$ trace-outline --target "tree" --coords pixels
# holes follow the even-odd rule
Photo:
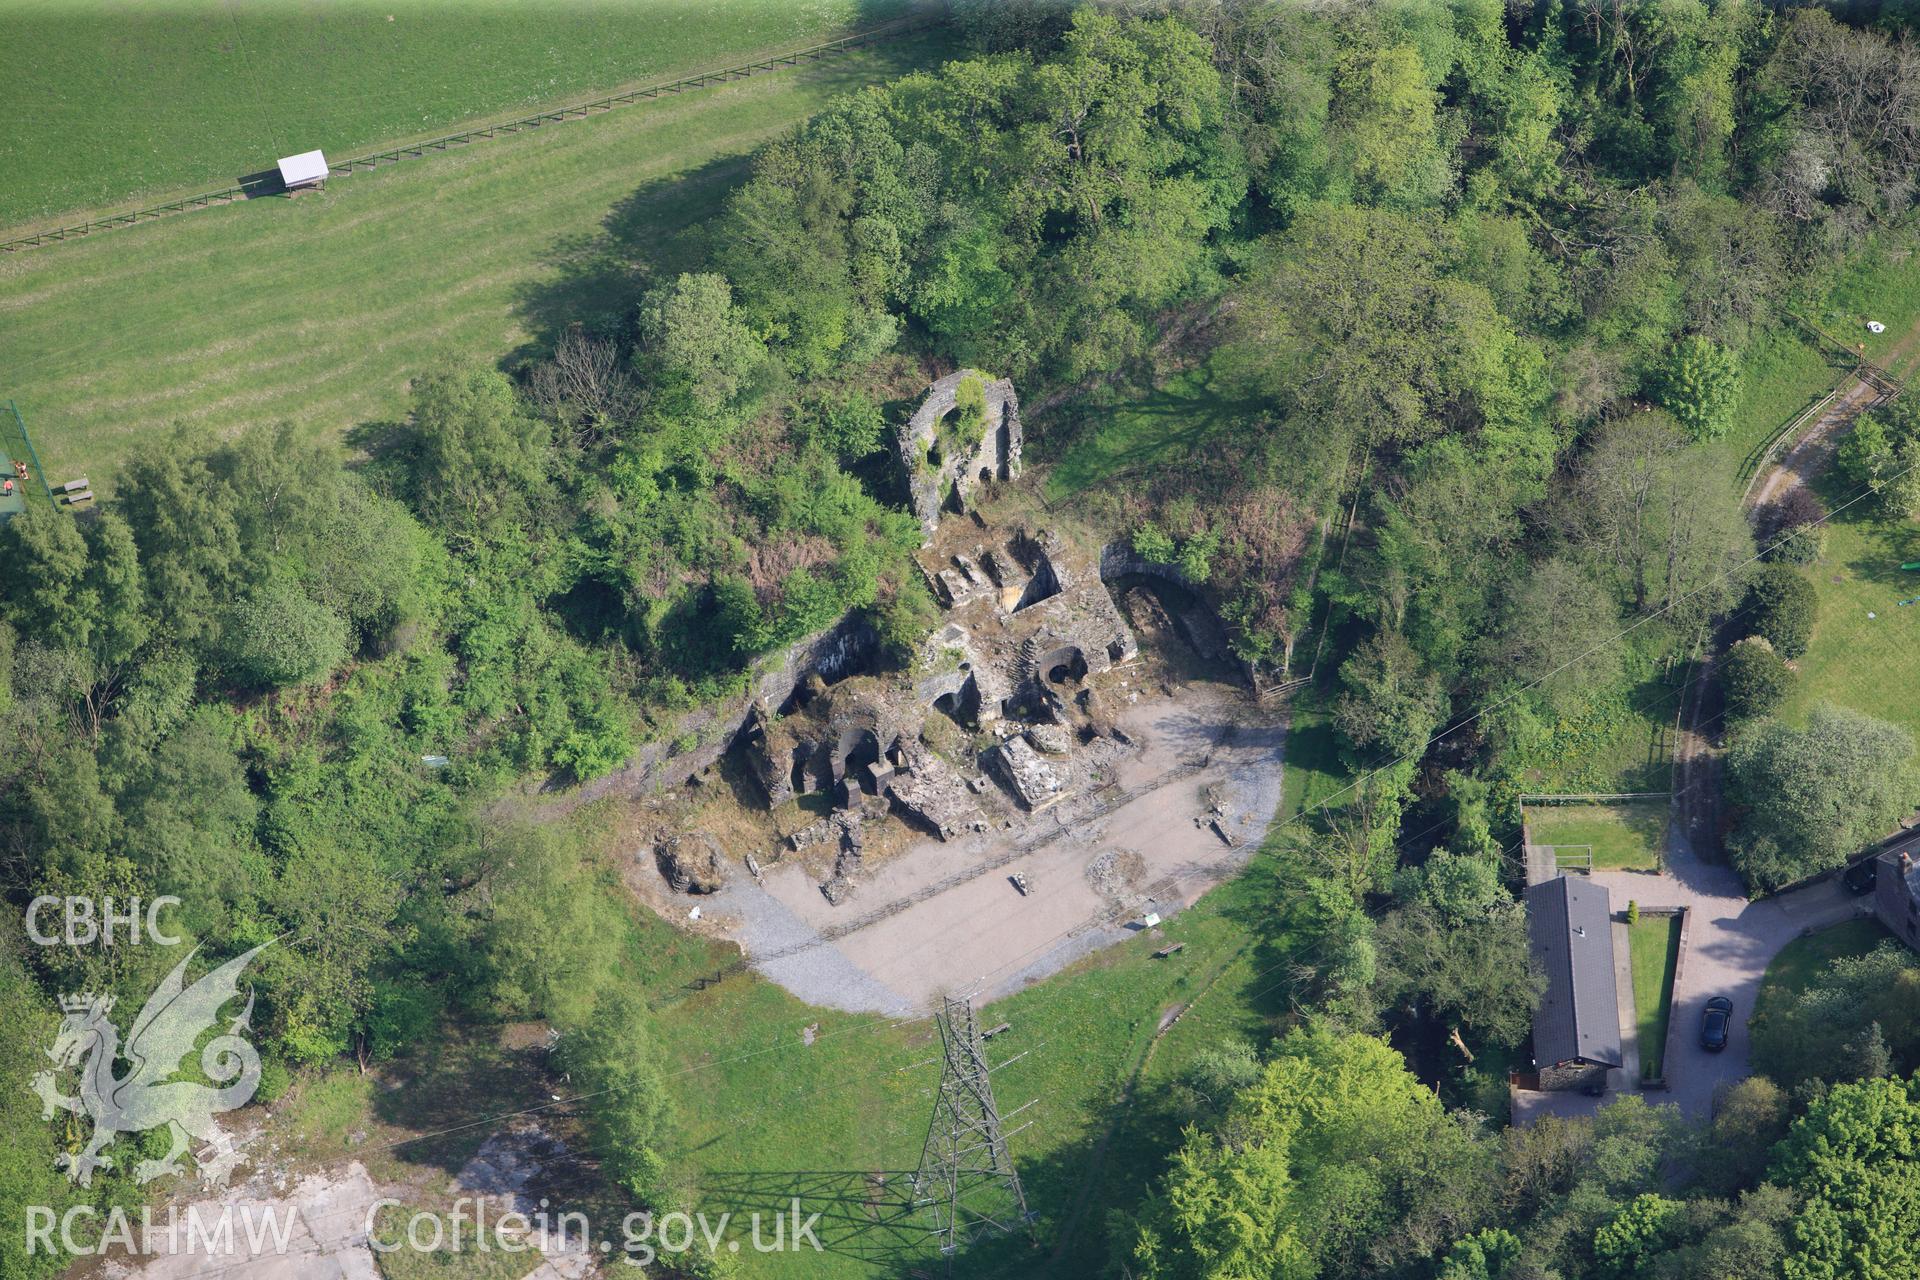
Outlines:
[[[99,513],[84,532],[89,556],[82,599],[92,615],[88,647],[101,674],[115,673],[133,660],[151,634],[144,578],[131,528],[117,512],[107,508]]]
[[[386,956],[396,941],[393,930],[403,894],[393,877],[376,866],[370,851],[315,834],[288,851],[278,881],[271,891],[271,906],[287,929],[286,944],[267,949],[259,962],[273,992],[272,1024],[289,1058],[296,1062],[319,1063],[345,1052],[372,1000],[372,967]]]
[[[90,1197],[57,1170],[56,1157],[65,1151],[52,1126],[41,1119],[41,1105],[26,1085],[35,1072],[48,1066],[42,1049],[53,1043],[60,1027],[56,1004],[37,989],[9,943],[0,950],[0,1020],[9,1030],[0,1040],[0,1075],[18,1085],[0,1091],[0,1121],[9,1139],[0,1149],[0,1213],[15,1228],[0,1233],[0,1272],[20,1280],[48,1280],[66,1268],[68,1260],[57,1244],[52,1250],[34,1248],[32,1236],[24,1228],[29,1222],[29,1207],[44,1207],[61,1216],[72,1206],[89,1202]]]
[[[1361,446],[1424,441],[1475,419],[1523,415],[1546,397],[1545,378],[1536,352],[1513,333],[1484,288],[1441,274],[1450,248],[1445,230],[1432,218],[1320,203],[1304,211],[1239,294],[1232,332],[1217,366],[1229,379],[1275,399],[1319,430],[1350,430]]]
[[[1793,659],[1805,654],[1810,643],[1818,613],[1818,595],[1811,581],[1800,570],[1789,564],[1768,564],[1762,566],[1749,581],[1745,608],[1747,623],[1753,634],[1764,637],[1782,658]]]
[[[87,545],[74,521],[45,503],[30,503],[0,530],[0,549],[9,567],[3,591],[9,619],[28,634],[56,646],[80,648],[86,644],[93,621],[81,588],[89,560]]]
[[[184,439],[177,438],[136,455],[129,463],[115,501],[133,533],[145,579],[145,593],[152,606],[152,630],[157,638],[197,649],[217,637],[224,608],[246,581],[248,568],[243,558],[232,489],[202,457],[188,450]]]
[[[1557,510],[1568,536],[1588,553],[1636,611],[1661,614],[1682,627],[1725,610],[1736,592],[1741,568],[1751,557],[1751,532],[1733,504],[1726,503],[1710,470],[1688,458],[1682,436],[1671,426],[1643,413],[1615,419],[1599,428],[1586,455],[1574,464],[1569,491]]]
[[[1776,123],[1757,131],[1761,151],[1753,159],[1763,203],[1804,228],[1804,238],[1813,245],[1828,237],[1845,245],[1864,219],[1905,209],[1910,198],[1902,186],[1920,164],[1920,124],[1896,105],[1909,102],[1920,85],[1920,51],[1906,34],[1890,40],[1873,30],[1848,26],[1822,8],[1793,10],[1775,40],[1757,86],[1776,113]]]
[[[1643,1273],[1651,1258],[1665,1249],[1684,1212],[1684,1206],[1679,1202],[1654,1193],[1643,1193],[1629,1202],[1594,1233],[1593,1250],[1601,1275],[1612,1280],[1628,1280]]]
[[[665,400],[671,414],[677,399],[693,412],[707,417],[735,411],[752,377],[766,359],[766,349],[734,306],[731,286],[725,277],[710,273],[679,275],[671,286],[648,293],[641,303],[639,320],[641,369],[654,380],[649,394]]]
[[[1878,507],[1886,514],[1898,518],[1920,518],[1920,405],[1910,397],[1900,397],[1862,416],[1836,452],[1836,469],[1851,488],[1874,490]]]
[[[260,804],[248,784],[245,766],[230,743],[234,728],[231,718],[212,705],[197,708],[141,760],[143,764],[118,797],[125,820],[124,848],[153,877],[156,890],[182,898],[182,919],[196,936],[226,941],[235,915],[257,915],[273,877],[256,839]]]
[[[330,610],[308,598],[297,586],[276,578],[253,591],[229,611],[223,630],[221,649],[227,669],[241,681],[255,686],[276,687],[316,682],[345,661],[347,629],[343,620]]]
[[[1382,631],[1363,643],[1341,668],[1342,693],[1335,707],[1335,724],[1351,759],[1358,765],[1375,765],[1381,756],[1397,757],[1420,752],[1446,712],[1447,701],[1436,677],[1400,635]]]
[[[1455,1243],[1442,1261],[1437,1280],[1505,1280],[1521,1251],[1521,1240],[1506,1228],[1485,1228]]]
[[[1822,702],[1810,712],[1805,730],[1774,720],[1761,720],[1736,738],[1728,759],[1729,790],[1742,806],[1740,825],[1732,839],[1733,860],[1752,890],[1765,892],[1840,864],[1895,825],[1920,795],[1914,772],[1915,742],[1905,730],[1849,709]]]
[[[1432,83],[1439,78],[1424,65],[1419,51],[1408,44],[1383,47],[1361,47],[1351,52],[1336,69],[1330,118],[1335,144],[1369,203],[1418,205],[1440,199],[1452,182],[1448,151],[1437,146],[1439,96]]]
[[[1700,1162],[1699,1175],[1718,1194],[1729,1196],[1757,1185],[1764,1177],[1771,1148],[1785,1135],[1792,1112],[1786,1092],[1769,1076],[1755,1075],[1731,1085],[1718,1096],[1706,1144],[1713,1156]]]
[[[1786,1252],[1785,1230],[1795,1217],[1798,1207],[1793,1192],[1765,1182],[1740,1197],[1738,1203],[1695,1242],[1684,1244],[1656,1259],[1652,1274],[1662,1280],[1690,1280],[1694,1277],[1711,1276],[1718,1280],[1778,1280]],[[1697,1220],[1713,1213],[1719,1206],[1714,1201],[1693,1201],[1689,1217]]]
[[[1778,1148],[1771,1176],[1806,1199],[1788,1228],[1792,1248],[1783,1265],[1787,1280],[1904,1280],[1920,1272],[1920,1234],[1912,1229],[1920,1210],[1920,1073],[1909,1079],[1881,1078],[1840,1085],[1812,1105]]]
[[[511,383],[499,372],[467,364],[426,373],[415,381],[413,423],[416,446],[414,474],[416,507],[431,525],[464,538],[471,538],[495,522],[524,516],[531,495],[544,485],[543,456],[549,442],[549,428],[523,413]]]
[[[1740,373],[1738,356],[1703,335],[1693,333],[1676,343],[1661,373],[1656,390],[1662,405],[1672,412],[1695,442],[1708,442],[1723,438],[1731,428],[1733,412],[1740,397]]]
[[[621,433],[630,424],[640,397],[615,342],[590,336],[578,324],[569,326],[557,340],[552,358],[532,367],[526,382],[528,401],[553,422],[569,429],[573,443],[589,447]]]
[[[1305,1280],[1318,1276],[1349,1276],[1409,1262],[1476,1228],[1488,1205],[1476,1196],[1489,1168],[1489,1146],[1447,1114],[1436,1096],[1413,1077],[1398,1054],[1382,1040],[1314,1026],[1296,1030],[1281,1042],[1258,1082],[1235,1099],[1216,1129],[1190,1132],[1157,1190],[1135,1215],[1121,1215],[1112,1234],[1120,1261],[1142,1279],[1255,1276]]]
[[[1718,675],[1729,719],[1748,719],[1770,714],[1785,698],[1792,688],[1795,674],[1774,650],[1770,642],[1762,636],[1752,636],[1734,644],[1719,664]]]
[[[1752,1023],[1755,1066],[1788,1087],[1796,1088],[1809,1081],[1847,1081],[1920,1065],[1920,957],[1890,940],[1865,955],[1834,958],[1801,989],[1768,1006]]]
[[[1785,564],[1808,566],[1817,561],[1824,552],[1825,538],[1824,524],[1830,516],[1826,506],[1806,485],[1793,485],[1780,497],[1760,510],[1756,517],[1756,538],[1767,560]]]
[[[1509,897],[1506,908],[1479,917],[1458,920],[1424,901],[1389,913],[1376,935],[1381,958],[1378,979],[1384,995],[1391,999],[1408,1001],[1484,1043],[1515,1047],[1528,1034],[1534,1009],[1544,988],[1544,978],[1534,972],[1524,915]]]
[[[1584,566],[1568,556],[1556,556],[1535,565],[1526,580],[1509,598],[1498,629],[1488,643],[1489,666],[1518,682],[1535,686],[1549,706],[1563,706],[1575,702],[1581,694],[1610,685],[1620,674],[1621,648],[1613,642],[1621,621],[1615,598]]]
[[[666,1126],[667,1100],[648,1048],[650,1037],[646,1005],[640,993],[620,985],[604,991],[586,1022],[563,1029],[559,1057],[584,1100],[589,1145],[613,1179],[637,1200],[650,1201],[659,1195],[664,1163],[655,1148]]]

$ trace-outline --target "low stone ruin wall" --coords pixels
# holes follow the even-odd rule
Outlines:
[[[830,683],[869,668],[880,655],[880,637],[862,616],[849,616],[827,629],[798,641],[777,656],[762,660],[747,691],[719,704],[694,709],[682,715],[668,734],[642,745],[623,768],[580,789],[576,796],[583,802],[616,793],[646,793],[681,784],[715,764],[748,722],[753,708],[764,700],[770,711],[778,712],[808,675],[817,673]]]

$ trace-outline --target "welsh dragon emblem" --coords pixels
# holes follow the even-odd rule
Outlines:
[[[136,1183],[183,1170],[180,1160],[192,1139],[210,1144],[194,1157],[204,1180],[222,1183],[240,1159],[231,1137],[216,1124],[216,1114],[242,1106],[253,1097],[262,1072],[258,1052],[240,1033],[248,1027],[253,996],[225,1031],[202,1046],[198,1062],[210,1085],[173,1079],[203,1033],[216,1025],[222,1006],[239,995],[238,977],[269,941],[229,961],[187,986],[184,975],[196,949],[178,964],[151,995],[131,1028],[124,1050],[108,1014],[114,1001],[105,995],[63,995],[64,1021],[48,1055],[56,1068],[35,1074],[30,1088],[43,1100],[43,1119],[52,1119],[58,1109],[90,1117],[94,1126],[82,1153],[61,1155],[59,1164],[78,1185],[89,1186],[95,1168],[112,1167],[112,1158],[100,1153],[121,1133],[135,1134],[166,1125],[170,1131],[170,1148],[164,1159],[140,1161],[135,1168]],[[73,1067],[81,1071],[78,1097],[59,1093],[55,1073]],[[115,1058],[124,1058],[132,1068],[122,1077],[114,1074]]]

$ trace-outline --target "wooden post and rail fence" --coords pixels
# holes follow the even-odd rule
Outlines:
[[[582,119],[622,107],[745,78],[846,53],[944,24],[944,12],[907,18],[830,41],[713,71],[706,71],[506,121],[481,125],[443,136],[371,152],[329,164],[329,177],[340,177],[522,131]],[[261,194],[279,194],[278,188],[240,183],[123,213],[30,233],[0,242],[0,252],[17,252],[133,225],[183,212],[229,204]]]

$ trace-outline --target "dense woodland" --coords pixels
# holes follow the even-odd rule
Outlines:
[[[0,882],[17,908],[38,893],[181,897],[180,925],[212,957],[288,937],[262,957],[256,1015],[270,1101],[299,1072],[398,1054],[443,1022],[540,1017],[571,1031],[564,1052],[610,1176],[641,1202],[656,1194],[669,1090],[652,1075],[646,1003],[615,940],[622,897],[559,831],[499,819],[500,796],[606,775],[684,709],[739,689],[753,660],[856,609],[868,612],[904,662],[932,609],[905,556],[918,541],[888,443],[904,395],[930,371],[970,363],[1015,378],[1027,403],[1105,406],[1201,360],[1240,409],[1196,458],[1089,500],[1084,515],[1203,580],[1242,657],[1277,676],[1302,637],[1325,638],[1320,682],[1354,786],[1273,838],[1269,933],[1288,958],[1289,1008],[1266,1043],[1223,1043],[1192,1080],[1191,1126],[1140,1203],[1108,1206],[1112,1275],[1138,1277],[1764,1277],[1909,1280],[1920,1259],[1920,961],[1898,950],[1835,966],[1756,1046],[1760,1066],[1703,1133],[1631,1098],[1589,1122],[1500,1131],[1495,1079],[1417,1066],[1398,1047],[1451,1033],[1496,1058],[1524,1041],[1537,991],[1514,887],[1518,773],[1563,724],[1722,632],[1735,864],[1759,892],[1839,864],[1920,799],[1910,734],[1837,706],[1776,720],[1812,624],[1806,574],[1826,508],[1804,493],[1750,525],[1697,450],[1727,433],[1748,353],[1852,264],[1911,250],[1920,135],[1920,45],[1891,13],[1702,0],[1334,4],[955,5],[974,55],[857,93],[766,148],[702,236],[702,270],[645,282],[622,315],[583,319],[527,364],[420,369],[407,422],[357,430],[352,455],[263,425],[226,445],[159,439],[86,519],[32,506],[0,535]],[[33,949],[12,938],[0,960],[5,1072],[29,1075],[62,990],[109,990],[134,1009],[174,959],[161,948]],[[66,1137],[16,1091],[1,1097],[0,1206],[134,1197],[125,1162],[86,1192],[53,1171]],[[1835,461],[1846,484],[1892,512],[1920,515],[1920,415],[1904,401],[1873,415]],[[1316,525],[1352,509],[1347,554],[1308,578]],[[1034,413],[1037,455],[1059,456],[1077,420]],[[46,1269],[1,1240],[7,1276]]]

